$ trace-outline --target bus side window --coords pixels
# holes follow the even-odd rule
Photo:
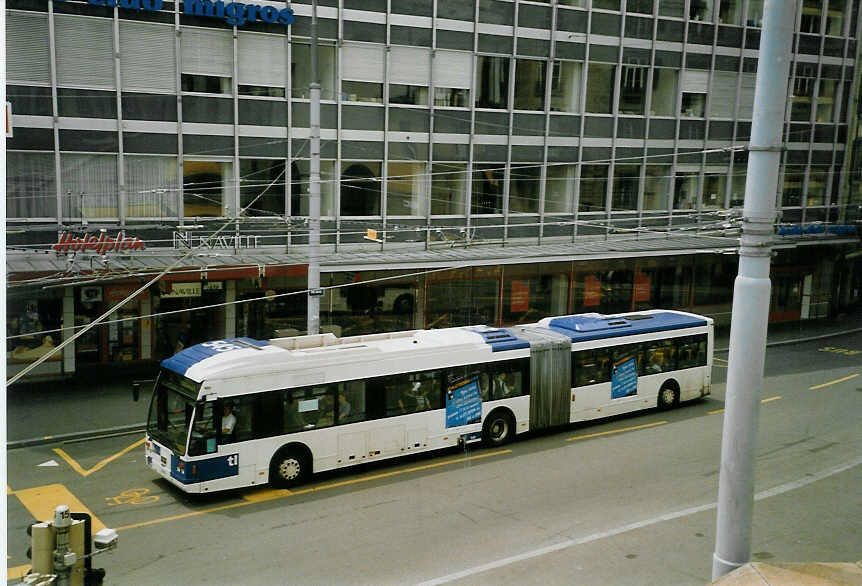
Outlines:
[[[683,369],[698,366],[706,363],[705,339],[703,342],[702,363],[701,360],[700,343],[697,336],[689,336],[677,339],[678,368]]]
[[[236,418],[236,422],[233,433],[233,442],[239,442],[253,439],[254,419],[255,404],[257,397],[255,394],[250,396],[238,397],[233,398],[232,412]]]
[[[285,390],[282,397],[283,409],[284,433],[291,433],[303,430],[306,424],[305,420],[299,412],[299,401],[304,394],[302,390]]]
[[[280,406],[281,399],[278,391],[272,392],[262,393],[257,404],[257,411],[254,418],[254,438],[260,438],[272,437],[282,433],[282,410]]]
[[[365,383],[362,379],[340,383],[338,391],[338,406],[337,415],[339,424],[361,421],[365,419]]]

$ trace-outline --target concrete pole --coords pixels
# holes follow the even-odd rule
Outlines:
[[[319,293],[320,283],[320,267],[319,263],[320,251],[320,100],[321,88],[318,76],[318,39],[317,0],[312,1],[312,25],[310,103],[310,186],[308,266],[307,327],[307,335],[319,334],[320,318],[320,297]]]
[[[712,575],[713,581],[750,561],[751,533],[754,487],[754,461],[770,299],[770,278],[771,244],[776,214],[775,202],[782,145],[781,138],[785,111],[795,12],[782,0],[767,0],[765,4],[747,175],[738,273],[734,288],[722,444],[715,546]]]

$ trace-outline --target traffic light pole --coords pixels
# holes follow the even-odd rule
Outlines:
[[[796,11],[780,0],[767,0],[765,4],[747,173],[738,273],[734,286],[722,444],[715,545],[712,578],[716,580],[750,560],[754,481],[754,460],[771,288],[769,276],[772,240],[776,215],[776,199],[789,69]]]

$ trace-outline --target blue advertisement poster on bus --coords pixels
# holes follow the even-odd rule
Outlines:
[[[614,364],[611,383],[611,398],[615,399],[637,394],[637,373],[636,360],[633,358],[626,358]]]
[[[478,377],[472,377],[452,384],[447,388],[446,403],[446,427],[455,427],[481,421],[482,402],[479,394]]]

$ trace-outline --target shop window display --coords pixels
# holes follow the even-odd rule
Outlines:
[[[61,328],[62,323],[62,299],[56,291],[44,296],[30,291],[19,296],[12,290],[7,296],[7,364],[29,364],[54,349],[60,343],[61,333],[47,331]],[[60,361],[62,357],[59,351],[48,360]]]

